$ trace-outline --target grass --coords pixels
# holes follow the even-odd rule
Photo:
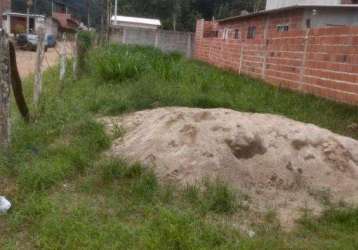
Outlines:
[[[199,62],[188,61],[177,54],[164,55],[157,50],[148,48],[112,46],[91,51],[86,64],[89,74],[78,81],[73,81],[69,74],[66,80],[65,88],[61,95],[57,68],[50,69],[45,74],[44,91],[39,107],[34,115],[35,121],[29,125],[24,123],[14,108],[11,155],[0,156],[0,193],[9,197],[13,203],[13,209],[8,215],[0,217],[0,245],[2,249],[356,249],[358,245],[357,208],[331,209],[321,218],[304,217],[295,231],[287,233],[281,230],[270,216],[270,220],[251,226],[257,233],[252,239],[235,226],[250,212],[244,204],[246,198],[220,181],[208,181],[203,184],[180,188],[172,184],[159,182],[153,172],[137,164],[130,165],[123,161],[103,159],[102,152],[109,147],[111,138],[106,135],[102,126],[95,119],[105,115],[116,115],[137,110],[161,106],[216,107],[225,107],[243,111],[281,114],[300,121],[309,122],[332,130],[341,134],[358,138],[358,132],[347,128],[358,121],[357,108],[331,102],[307,95],[302,95],[268,86],[259,81],[225,72]],[[32,84],[30,80],[25,83],[27,99],[31,100]],[[120,127],[114,129],[114,137],[120,137],[126,132]]]

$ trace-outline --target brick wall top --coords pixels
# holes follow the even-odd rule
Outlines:
[[[218,28],[219,32],[218,37],[203,37],[196,40],[195,57],[219,67],[224,68],[263,79],[272,84],[298,91],[304,92],[346,103],[358,105],[358,27],[328,27],[313,29],[292,29],[283,32],[278,31],[276,24],[286,17],[276,16],[267,23],[267,19],[256,19],[245,22],[231,23],[226,26],[219,24]],[[247,34],[249,25],[256,25],[256,36],[252,39],[248,39]],[[201,25],[202,29],[212,29],[212,25]],[[236,29],[242,31],[240,37],[235,36]],[[294,20],[299,19],[297,14]]]

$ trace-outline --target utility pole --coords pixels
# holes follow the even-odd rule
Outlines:
[[[87,25],[89,29],[90,27],[90,8],[91,0],[87,0]]]
[[[28,35],[30,32],[30,8],[32,7],[33,3],[33,1],[31,0],[27,0],[27,31],[26,29]]]
[[[115,0],[115,6],[114,10],[115,8],[114,13],[115,18],[118,14],[118,0]]]

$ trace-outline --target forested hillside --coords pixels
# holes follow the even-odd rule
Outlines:
[[[212,17],[221,18],[239,14],[242,10],[246,10],[250,12],[260,9],[264,6],[265,0],[118,0],[118,6],[119,14],[146,17],[151,17],[160,18],[163,24],[163,28],[167,29],[186,30],[194,30],[195,21],[199,16],[210,20]],[[85,24],[87,21],[87,10],[89,5],[90,17],[91,26],[98,26],[100,22],[102,0],[55,0],[55,2],[63,3],[68,5],[74,14],[76,14]],[[32,12],[36,13],[47,14],[51,13],[51,0],[33,0]],[[26,0],[13,0],[12,5],[13,10],[22,12],[26,11]]]

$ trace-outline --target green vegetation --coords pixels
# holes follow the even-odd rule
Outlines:
[[[358,245],[358,210],[354,208],[332,208],[322,217],[318,219],[305,216],[294,231],[287,233],[282,231],[271,214],[256,225],[249,225],[257,234],[252,239],[238,229],[246,215],[250,213],[245,204],[246,197],[219,181],[207,181],[200,185],[181,188],[169,183],[160,183],[152,171],[144,168],[138,164],[130,165],[123,161],[103,159],[102,152],[110,146],[110,140],[95,118],[105,115],[116,115],[126,112],[161,106],[226,107],[243,111],[276,113],[306,122],[310,122],[342,134],[358,138],[357,131],[349,130],[349,125],[358,122],[358,108],[338,104],[310,96],[297,94],[271,87],[255,80],[219,70],[205,64],[187,60],[176,54],[165,55],[156,50],[147,48],[111,46],[105,49],[96,49],[89,54],[87,69],[90,74],[78,81],[73,81],[69,74],[61,96],[57,68],[46,71],[43,96],[32,125],[25,124],[14,109],[11,154],[0,158],[0,191],[12,200],[14,208],[7,216],[0,216],[0,245],[3,249],[235,249],[356,249]],[[31,82],[26,82],[27,98],[31,100]],[[116,127],[115,137],[121,137],[125,131]]]

